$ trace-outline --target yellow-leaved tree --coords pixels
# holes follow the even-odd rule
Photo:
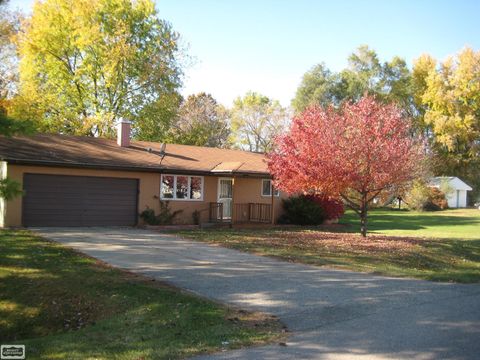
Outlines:
[[[19,93],[9,108],[9,115],[16,118],[29,118],[37,121],[42,131],[70,134],[101,136],[113,136],[115,124],[119,118],[125,118],[132,121],[136,137],[142,138],[147,127],[151,132],[146,137],[161,137],[162,131],[152,132],[152,128],[168,128],[178,103],[178,89],[181,84],[181,58],[183,54],[179,49],[177,33],[173,31],[170,24],[159,18],[153,2],[148,0],[45,0],[36,2],[31,16],[24,22],[22,31],[16,40],[20,58],[20,74]]]
[[[438,63],[431,56],[424,55],[415,61],[413,72],[413,83],[416,88],[416,99],[424,113],[423,119],[424,123],[431,135],[433,146],[438,155],[437,170],[438,175],[456,175],[461,177],[473,186],[478,193],[480,186],[480,53],[466,47],[455,57],[451,57],[443,62]]]

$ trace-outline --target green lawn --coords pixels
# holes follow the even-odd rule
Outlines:
[[[433,212],[425,212],[403,211],[384,209],[379,209],[370,211],[368,227],[370,232],[399,236],[429,237],[433,238],[466,240],[464,239],[476,240],[480,240],[480,210],[476,209],[456,209]],[[342,218],[341,223],[350,225],[352,231],[356,231],[360,228],[358,217],[353,211],[347,211],[346,215]]]
[[[268,342],[281,338],[281,324],[274,317],[230,309],[134,274],[118,270],[55,243],[47,241],[27,231],[0,231],[0,338],[2,343],[26,344],[27,359],[175,359],[218,350]]]
[[[374,210],[370,212],[369,223],[370,232],[366,239],[358,235],[359,223],[353,213],[347,212],[339,226],[306,228],[298,227],[242,229],[223,229],[183,231],[178,234],[197,240],[218,244],[228,247],[263,255],[278,257],[288,261],[375,273],[392,276],[411,277],[436,281],[475,282],[480,281],[480,210],[449,210],[440,212],[422,213],[388,210]]]

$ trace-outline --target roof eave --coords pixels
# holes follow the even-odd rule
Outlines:
[[[73,162],[69,163],[54,161],[23,159],[1,158],[0,160],[5,161],[10,164],[19,165],[44,166],[51,167],[81,168],[92,169],[111,170],[122,171],[139,172],[166,173],[186,175],[218,176],[226,176],[233,177],[231,176],[252,177],[271,177],[268,172],[231,171],[227,172],[215,172],[204,170],[182,169],[175,168],[138,166],[126,165],[99,164],[87,163],[75,163]]]
[[[68,162],[69,163],[54,161],[41,160],[21,159],[17,159],[7,158],[3,160],[10,164],[21,165],[41,166],[54,167],[78,168],[97,169],[124,171],[154,172],[162,172],[162,168],[158,167],[149,167],[141,166],[123,165],[101,164],[88,163]]]

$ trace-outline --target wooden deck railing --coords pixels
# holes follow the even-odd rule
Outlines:
[[[210,202],[209,205],[209,221],[212,222],[222,222],[224,221],[223,216],[223,205],[222,203],[214,202]]]
[[[233,215],[233,223],[245,223],[249,222],[264,223],[271,223],[272,217],[271,204],[255,203],[240,203],[234,204]],[[223,203],[211,202],[209,205],[209,212],[210,222],[223,222],[227,220],[223,218]]]
[[[255,222],[270,223],[272,222],[272,205],[270,204],[252,203],[249,204],[250,210],[250,217],[249,221]]]
[[[241,203],[239,204],[235,204],[234,213],[234,219],[235,223],[255,222],[264,223],[271,223],[271,204],[253,203]]]

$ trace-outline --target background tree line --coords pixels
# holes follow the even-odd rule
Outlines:
[[[4,2],[0,2],[0,129],[3,134],[11,135],[19,132],[34,131],[80,135],[114,137],[116,123],[121,117],[132,121],[134,135],[137,139],[219,147],[234,147],[263,152],[271,148],[273,138],[289,126],[290,112],[276,101],[258,93],[250,92],[236,99],[230,109],[220,105],[210,94],[202,93],[183,98],[180,94],[184,69],[188,60],[188,53],[180,44],[180,36],[169,23],[161,19],[152,0],[46,0],[35,3],[31,17],[25,17],[8,9]],[[412,121],[414,131],[423,133],[429,139],[429,151],[433,154],[433,174],[459,176],[472,185],[478,194],[480,187],[480,53],[467,48],[443,62],[423,54],[409,67],[404,59],[397,56],[382,63],[375,51],[362,45],[349,56],[347,68],[335,73],[321,62],[305,73],[292,102],[292,112],[298,114],[312,104],[340,106],[347,101],[356,102],[366,93],[386,103],[395,102]]]

